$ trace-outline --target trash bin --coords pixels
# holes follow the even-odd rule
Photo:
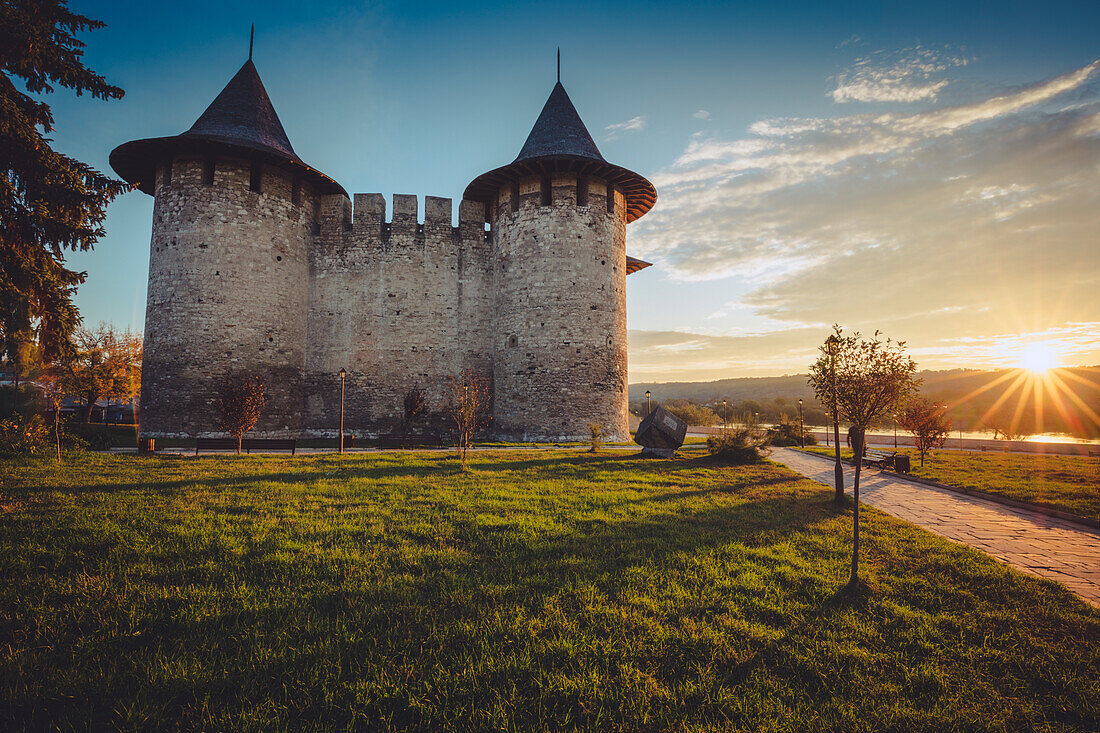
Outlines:
[[[894,468],[896,472],[907,474],[911,469],[910,457],[907,455],[896,455],[894,459]]]

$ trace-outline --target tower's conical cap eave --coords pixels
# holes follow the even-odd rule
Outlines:
[[[502,187],[525,177],[569,171],[601,178],[620,190],[626,198],[626,218],[628,222],[634,221],[650,210],[656,201],[656,191],[651,182],[634,172],[608,162],[604,159],[561,83],[559,81],[554,87],[519,154],[512,163],[488,172],[474,179],[465,190],[464,199],[491,203]]]
[[[138,140],[123,144],[110,153],[111,167],[126,181],[137,185],[139,189],[152,194],[155,187],[155,173],[157,162],[177,153],[186,153],[236,155],[289,169],[311,180],[322,193],[346,193],[342,187],[329,177],[305,164],[294,151],[253,62],[249,58],[188,131],[176,136]]]

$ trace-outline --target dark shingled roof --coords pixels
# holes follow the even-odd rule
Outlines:
[[[123,144],[111,153],[110,164],[121,177],[148,194],[153,194],[156,164],[166,156],[183,152],[210,154],[238,155],[282,167],[301,174],[318,186],[322,193],[346,193],[338,183],[304,163],[295,153],[270,100],[253,62],[249,58],[189,130],[177,136],[138,140]]]
[[[518,156],[512,163],[483,174],[470,183],[464,194],[465,199],[487,203],[494,199],[500,188],[524,177],[546,173],[571,171],[604,179],[620,190],[627,199],[627,222],[632,222],[649,211],[656,202],[656,190],[648,180],[638,174],[608,162],[603,158],[561,83],[557,82]]]
[[[562,85],[559,81],[553,89],[518,156],[516,161],[549,156],[572,156],[597,160],[603,162],[603,158]]]

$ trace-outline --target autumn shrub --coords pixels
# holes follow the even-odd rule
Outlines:
[[[768,428],[766,432],[766,437],[769,445],[778,447],[801,446],[802,440],[799,435],[800,429],[799,424],[784,417],[779,423]],[[817,440],[813,435],[805,434],[805,445],[817,445]]]
[[[11,455],[36,455],[44,452],[51,444],[51,426],[39,415],[26,416],[15,414],[0,422],[0,454]]]
[[[767,454],[767,439],[758,437],[749,428],[739,428],[710,436],[707,441],[707,449],[710,456],[738,465],[757,463],[763,460]]]
[[[590,435],[590,448],[589,452],[597,452],[603,444],[604,434],[603,428],[597,423],[589,423]]]

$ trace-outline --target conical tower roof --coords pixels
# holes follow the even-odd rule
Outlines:
[[[639,174],[608,162],[602,156],[562,84],[559,80],[554,87],[519,154],[512,163],[479,176],[466,189],[464,196],[467,200],[490,202],[502,187],[522,178],[547,173],[571,171],[604,179],[622,192],[627,199],[627,222],[634,221],[649,211],[656,202],[656,191],[651,182]]]
[[[188,131],[176,136],[138,140],[123,144],[111,153],[110,164],[125,181],[135,184],[146,193],[153,194],[156,163],[167,156],[183,152],[210,154],[238,155],[292,170],[311,180],[324,193],[346,193],[338,183],[304,163],[294,151],[255,67],[250,57]]]
[[[559,80],[554,87],[518,156],[516,161],[549,156],[570,156],[601,161],[605,161]]]

